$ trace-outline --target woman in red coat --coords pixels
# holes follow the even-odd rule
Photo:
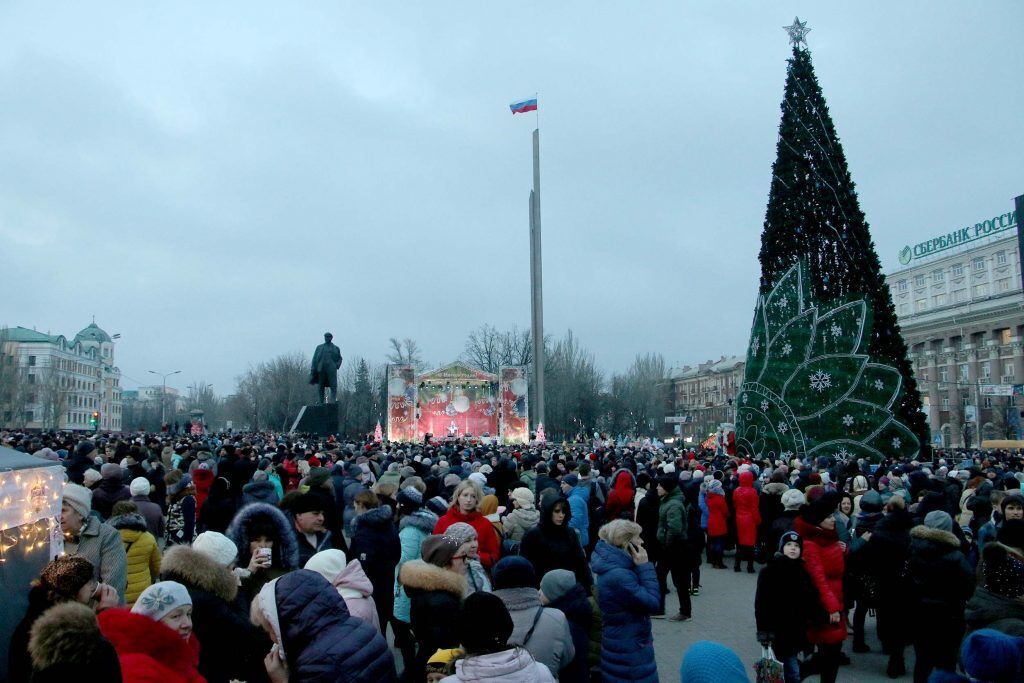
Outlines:
[[[839,492],[829,491],[804,507],[794,523],[794,529],[803,539],[805,567],[817,592],[820,608],[820,618],[808,629],[807,638],[809,642],[818,646],[818,660],[822,683],[833,683],[836,679],[839,666],[841,646],[847,635],[847,629],[843,613],[844,608],[843,581],[845,566],[845,550],[839,540],[833,515],[841,499]]]
[[[733,507],[734,505],[738,548],[736,553],[734,571],[740,572],[742,559],[747,559],[747,573],[755,573],[753,565],[754,553],[757,537],[757,530],[761,521],[759,509],[759,495],[753,487],[754,476],[752,471],[747,470],[739,473],[739,486],[733,493]]]
[[[607,497],[606,506],[606,517],[609,521],[621,518],[633,521],[634,516],[634,500],[636,492],[636,478],[629,469],[620,469],[612,476],[612,485]]]
[[[439,519],[434,528],[433,534],[444,534],[448,527],[458,522],[468,523],[476,530],[479,544],[479,559],[484,568],[489,570],[498,560],[500,555],[500,546],[497,533],[493,525],[478,509],[483,498],[483,492],[477,484],[470,480],[464,480],[458,484],[453,493],[451,505],[446,513]]]
[[[729,510],[724,494],[724,488],[721,481],[712,479],[708,485],[705,494],[705,503],[708,509],[708,523],[707,527],[708,541],[708,561],[713,568],[725,569],[723,558],[725,539],[728,532],[727,520],[729,516]]]

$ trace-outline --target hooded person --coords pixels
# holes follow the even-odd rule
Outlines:
[[[456,661],[454,674],[442,679],[442,683],[552,683],[556,680],[547,667],[536,661],[524,647],[508,646],[514,630],[514,622],[503,602],[495,595],[484,593],[475,593],[467,598],[460,611],[458,637],[465,651],[465,657]]]
[[[304,568],[317,572],[332,584],[344,600],[351,615],[360,618],[383,632],[373,598],[373,587],[358,560],[347,561],[345,554],[341,550],[329,549],[316,554],[307,562]]]
[[[724,569],[724,545],[728,530],[727,521],[731,515],[726,501],[724,487],[721,481],[713,478],[707,485],[704,495],[705,504],[708,511],[708,519],[707,528],[708,542],[707,551],[709,564],[716,568]]]
[[[406,562],[421,559],[421,544],[431,534],[439,516],[424,508],[424,496],[414,487],[405,487],[396,494],[400,548],[400,558],[395,570],[393,584],[394,602],[392,628],[395,635],[395,645],[402,651],[404,666],[411,666],[415,658],[415,644],[411,630],[411,607],[409,597],[398,579],[401,568]]]
[[[722,644],[709,641],[698,641],[689,647],[684,655],[680,665],[680,683],[750,683],[743,663],[737,654]]]
[[[353,683],[389,683],[397,680],[394,660],[383,636],[370,624],[351,614],[341,596],[321,574],[307,569],[298,569],[264,585],[251,608],[251,619],[265,630],[275,645],[260,652],[271,651],[267,659],[267,672],[272,678],[275,671],[286,671],[288,680],[301,681],[349,681]]]
[[[30,657],[31,671],[25,671],[23,676],[12,670],[7,671],[11,681],[31,681],[35,683],[62,683],[69,680],[82,680],[82,672],[88,672],[89,680],[118,682],[122,681],[121,665],[114,647],[102,634],[94,610],[78,602],[64,602],[48,609],[34,623],[30,636],[26,641],[26,656]]]
[[[541,576],[554,569],[566,569],[575,573],[577,580],[588,592],[594,581],[579,537],[569,525],[572,515],[569,503],[562,497],[552,496],[543,500],[538,525],[528,531],[524,537],[520,547],[520,554],[532,564],[536,573]]]
[[[544,606],[561,611],[566,617],[572,639],[575,655],[571,663],[560,672],[559,681],[584,683],[590,680],[589,661],[591,646],[591,637],[596,621],[594,615],[596,605],[577,581],[573,573],[564,569],[556,569],[545,574],[540,581],[540,600]]]
[[[734,571],[741,572],[741,562],[745,559],[747,563],[747,573],[754,573],[754,552],[757,541],[758,528],[761,522],[759,499],[759,493],[753,488],[754,478],[754,473],[748,470],[740,472],[738,476],[739,484],[732,496],[738,545],[735,558]]]
[[[634,500],[637,489],[636,477],[629,469],[621,468],[612,475],[611,484],[605,504],[606,518],[611,519],[621,518],[626,519],[633,519],[634,513]]]
[[[392,589],[394,573],[401,556],[401,545],[391,506],[380,503],[379,497],[371,491],[361,491],[355,498],[357,514],[352,521],[352,536],[349,555],[360,562],[373,586],[373,598],[378,610],[378,622],[385,628],[393,616],[394,596]]]
[[[249,503],[237,512],[225,534],[235,545],[240,578],[240,595],[247,606],[265,583],[299,567],[299,547],[287,517],[280,509],[265,503]]]
[[[122,501],[114,505],[113,516],[107,521],[111,526],[118,530],[126,551],[126,584],[125,599],[129,607],[135,602],[143,591],[156,581],[160,569],[161,555],[156,539],[148,530],[145,518],[137,512],[135,504],[130,501]]]
[[[572,664],[575,657],[575,650],[567,619],[560,610],[543,607],[537,588],[538,580],[530,562],[523,557],[511,556],[502,559],[493,569],[494,595],[502,600],[514,623],[513,633],[507,642],[511,645],[520,646],[528,650],[535,660],[547,666],[555,678],[559,678],[561,672]]]
[[[521,542],[526,533],[538,524],[540,518],[540,514],[535,505],[535,496],[527,487],[520,487],[512,490],[509,494],[510,504],[512,509],[503,519],[503,524],[506,540],[517,542]]]
[[[262,470],[258,470],[253,473],[252,480],[242,486],[242,497],[241,501],[243,506],[253,503],[263,503],[275,506],[280,502],[280,496],[278,489],[270,479],[268,473]]]

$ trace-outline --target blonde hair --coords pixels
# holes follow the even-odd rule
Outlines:
[[[372,491],[380,497],[387,497],[394,498],[398,490],[398,486],[396,484],[385,482],[378,482],[373,486]]]
[[[468,489],[472,490],[476,496],[476,505],[474,510],[478,511],[482,502],[484,496],[482,488],[474,481],[467,479],[460,482],[454,489],[450,503],[455,506],[462,492]]]
[[[616,519],[602,526],[598,531],[599,538],[609,544],[621,549],[623,549],[635,539],[640,537],[642,530],[641,526],[631,521],[623,519]]]

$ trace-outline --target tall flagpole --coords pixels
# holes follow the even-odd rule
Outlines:
[[[545,351],[544,346],[543,319],[542,262],[541,220],[539,117],[538,113],[538,128],[533,131],[533,188],[530,194],[530,242],[531,264],[531,297],[533,364],[534,408],[536,425],[543,425],[545,421],[544,378]]]

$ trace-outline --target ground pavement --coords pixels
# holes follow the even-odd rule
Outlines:
[[[751,680],[755,680],[752,665],[761,656],[761,648],[757,642],[754,614],[754,601],[757,574],[737,573],[732,570],[731,558],[726,558],[729,569],[712,569],[706,564],[702,565],[702,584],[700,596],[693,598],[693,619],[681,623],[658,619],[653,620],[656,659],[661,683],[679,681],[679,668],[683,655],[690,644],[702,640],[708,640],[724,644],[738,654],[747,667]],[[840,668],[838,681],[877,682],[893,680],[885,676],[887,657],[883,656],[876,636],[874,618],[867,618],[867,642],[873,652],[864,654],[853,654],[851,650],[852,639],[848,638],[844,645],[844,652],[852,658],[852,664]],[[666,610],[669,615],[678,610],[677,594],[673,591],[667,598]],[[908,673],[902,680],[912,680],[913,652],[909,647],[905,657]],[[813,676],[807,681],[817,681],[819,677]]]

